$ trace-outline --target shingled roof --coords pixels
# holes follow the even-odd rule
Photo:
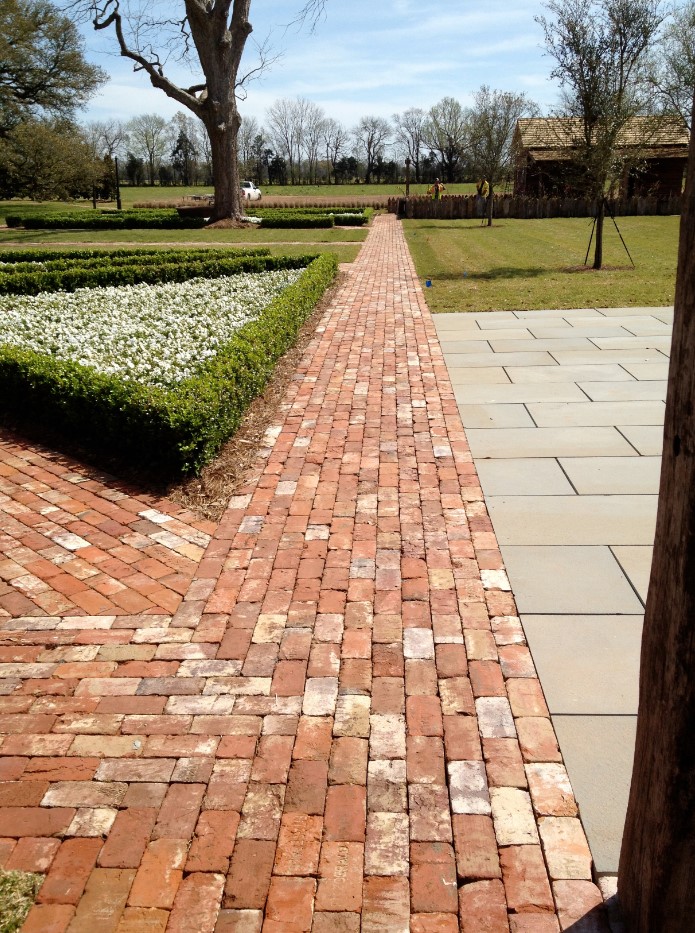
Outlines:
[[[567,158],[563,150],[574,147],[583,134],[582,121],[576,118],[526,118],[518,121],[516,128],[521,149],[529,151],[536,158],[542,160]],[[685,127],[674,119],[661,117],[634,117],[625,126],[619,137],[619,148],[643,148],[649,150],[651,155],[657,155],[651,150],[659,150],[658,155],[688,155],[689,135]]]

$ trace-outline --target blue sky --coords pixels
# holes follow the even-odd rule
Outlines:
[[[541,29],[533,18],[544,10],[537,0],[487,0],[483,3],[459,0],[326,0],[325,14],[313,29],[285,28],[304,0],[253,0],[251,10],[254,40],[262,41],[267,37],[281,57],[261,78],[248,85],[247,98],[240,106],[242,114],[255,116],[262,124],[267,107],[280,97],[304,97],[317,103],[329,115],[352,127],[362,115],[389,116],[413,106],[427,109],[444,96],[453,96],[466,105],[480,85],[523,92],[546,109],[557,103],[557,86],[548,78],[553,62],[543,53]],[[156,112],[167,118],[182,108],[150,85],[143,73],[133,73],[131,64],[115,55],[113,36],[84,27],[88,58],[99,63],[112,78],[84,113],[84,120],[125,119],[146,112]],[[179,67],[172,69],[172,77],[190,85],[192,77]],[[254,50],[250,41],[244,61],[246,68],[253,64]]]

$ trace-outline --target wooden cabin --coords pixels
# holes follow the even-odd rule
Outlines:
[[[582,135],[582,122],[574,118],[528,118],[518,120],[514,138],[516,154],[515,177],[515,192],[517,196],[539,197],[565,195],[574,196],[582,194],[581,172],[574,157],[579,148]],[[663,198],[681,194],[688,154],[689,134],[683,125],[668,117],[635,117],[630,120],[619,137],[619,152],[625,161],[625,168],[617,195],[627,197],[642,195]]]

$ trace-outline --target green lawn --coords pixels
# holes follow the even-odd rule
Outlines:
[[[406,235],[419,277],[433,281],[425,295],[433,312],[442,312],[587,307],[656,306],[672,304],[674,299],[679,217],[665,217],[618,217],[617,222],[636,265],[633,269],[611,219],[606,220],[604,240],[604,269],[597,273],[583,266],[592,226],[590,219],[501,220],[490,228],[471,221],[404,220]]]
[[[368,232],[366,228],[352,229],[337,228],[309,230],[255,229],[179,230],[122,230],[100,231],[72,230],[24,230],[15,228],[10,230],[0,230],[0,257],[3,249],[13,249],[23,246],[61,249],[67,246],[80,247],[111,247],[127,245],[154,246],[180,245],[245,246],[267,245],[273,254],[294,255],[309,252],[333,252],[340,262],[352,262]]]
[[[326,197],[389,196],[403,195],[406,186],[402,183],[395,185],[333,185],[311,186],[307,185],[287,186],[261,186],[264,198],[274,198],[280,196],[309,197],[313,196]],[[121,187],[122,208],[127,209],[138,203],[161,201],[168,202],[189,196],[213,193],[212,187],[141,187]],[[72,210],[93,210],[92,202],[88,200],[61,202],[56,201],[38,202],[21,199],[0,201],[0,219],[8,213],[17,212],[21,213]],[[449,194],[474,194],[475,185],[471,183],[446,186]],[[410,190],[413,195],[426,193],[427,185],[417,185],[412,183]],[[115,201],[98,203],[99,209],[116,209]]]

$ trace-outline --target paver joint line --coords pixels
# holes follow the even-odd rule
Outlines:
[[[495,539],[432,321],[398,221],[391,215],[378,217],[297,370],[256,470],[215,527],[167,501],[156,501],[52,453],[3,434],[0,450],[0,866],[47,874],[25,929],[210,931],[333,930],[507,930],[520,916],[543,923],[559,915],[564,929],[600,902],[575,804]]]

